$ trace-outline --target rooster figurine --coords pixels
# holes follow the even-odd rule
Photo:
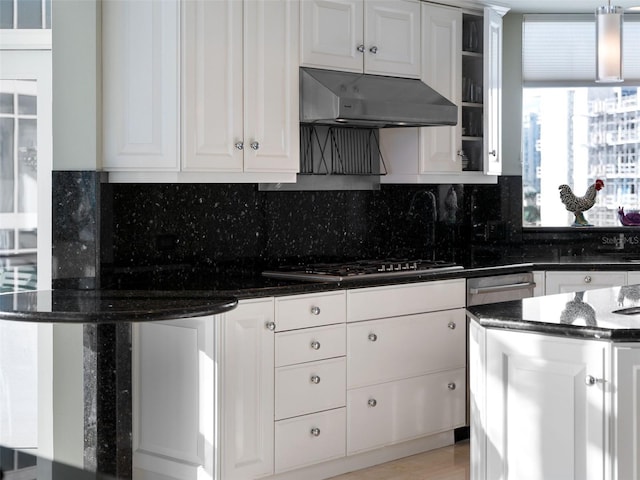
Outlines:
[[[640,226],[640,212],[634,211],[625,214],[623,207],[619,207],[618,212],[618,216],[620,221],[622,225],[627,226]]]
[[[585,218],[583,212],[589,210],[595,203],[597,192],[604,187],[604,182],[598,178],[593,185],[588,187],[587,191],[583,197],[576,197],[569,186],[565,184],[559,186],[561,203],[562,202],[567,210],[575,215],[575,220],[572,226],[592,226]]]

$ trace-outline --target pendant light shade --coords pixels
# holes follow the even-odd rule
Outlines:
[[[612,6],[610,5],[599,7],[596,11],[595,15],[596,19],[596,82],[606,83],[623,81],[622,68],[622,42],[623,20],[623,11],[622,7],[616,6]]]

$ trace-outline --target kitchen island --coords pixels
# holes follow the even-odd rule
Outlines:
[[[136,380],[144,376],[134,361],[141,347],[132,342],[140,325],[153,326],[176,325],[173,338],[187,354],[197,354],[197,347],[185,340],[196,340],[194,325],[202,330],[214,322],[214,316],[234,309],[238,303],[234,297],[214,295],[208,292],[48,290],[0,294],[0,446],[28,453],[15,454],[3,449],[0,471],[24,478],[51,479],[86,478],[80,474],[88,471],[88,478],[132,478],[132,443],[136,423],[140,421],[133,406],[137,402],[138,412],[153,408],[159,398],[135,398]],[[146,343],[144,353],[162,357],[164,345],[153,345]],[[69,476],[71,466],[77,468],[73,476]],[[185,336],[175,335],[175,331],[185,331]]]
[[[476,480],[516,479],[521,480],[547,479],[616,480],[639,478],[640,466],[638,451],[640,426],[640,286],[634,285],[539,297],[467,308],[470,323],[469,336],[471,427],[471,479]]]

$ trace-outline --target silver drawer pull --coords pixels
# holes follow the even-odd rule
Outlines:
[[[492,293],[496,293],[514,290],[527,289],[536,287],[536,282],[524,282],[522,283],[517,283],[513,284],[492,286],[477,288],[470,288],[469,293],[473,295],[482,294]]]
[[[311,309],[311,313],[314,315],[319,315],[321,311],[319,307],[317,306],[312,306]]]
[[[369,407],[375,407],[377,405],[377,401],[375,399],[371,398],[372,399],[369,399],[367,403]]]
[[[377,341],[377,335],[373,333],[370,333],[368,336],[368,340],[371,340],[369,341],[373,342]]]
[[[584,283],[591,283],[592,279],[590,276],[585,276],[584,281]]]
[[[273,322],[267,322],[265,325],[266,328],[271,331],[274,331],[276,327],[276,324]]]
[[[447,328],[454,330],[456,327],[456,323],[454,322],[449,322],[447,326],[449,327]]]
[[[449,382],[447,386],[449,390],[455,390],[456,388],[456,384],[453,382]]]
[[[313,428],[312,428],[310,432],[312,436],[318,437],[320,434],[321,433],[319,428],[315,427]]]
[[[312,341],[310,345],[312,349],[317,350],[319,350],[321,346],[320,342],[316,341]]]
[[[319,376],[315,375],[312,375],[310,379],[311,383],[315,384],[319,384],[321,380]]]

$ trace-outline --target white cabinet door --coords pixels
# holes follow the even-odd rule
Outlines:
[[[388,75],[413,78],[419,78],[421,73],[421,6],[419,1],[413,0],[365,0],[364,35],[365,41],[364,64],[364,72],[369,74]]]
[[[613,389],[612,416],[619,420],[615,423],[613,440],[614,480],[620,480],[638,478],[640,474],[640,458],[637,449],[640,444],[640,349],[637,344],[614,346],[613,356],[614,376],[616,383]]]
[[[241,301],[237,308],[216,318],[216,326],[221,332],[221,337],[218,367],[222,368],[219,389],[221,400],[220,414],[222,455],[221,462],[221,478],[228,480],[255,478],[273,473],[274,461],[274,332],[267,327],[273,320],[274,305],[273,298]]]
[[[484,122],[484,172],[488,175],[500,175],[502,171],[501,140],[502,83],[502,17],[491,8],[484,8],[484,15]]]
[[[116,0],[107,0],[102,3],[103,58],[103,167],[107,170],[125,170],[174,171],[179,169],[179,4],[178,0],[125,2]]]
[[[546,294],[564,293],[616,286],[622,286],[627,284],[627,272],[580,271],[564,272],[546,272],[545,290]]]
[[[243,2],[234,0],[220,1],[197,1],[183,2],[183,43],[182,48],[183,64],[182,87],[183,112],[182,125],[182,168],[186,171],[206,171],[243,172],[243,150],[237,147],[244,141],[243,128]]]
[[[308,67],[334,69],[353,72],[419,78],[420,74],[420,2],[415,0],[306,0],[301,2],[301,52],[300,65]]]
[[[422,28],[423,36],[422,47],[423,57],[422,80],[456,105],[460,105],[461,89],[461,68],[462,13],[460,9],[428,4],[422,5]],[[428,127],[420,129],[420,173],[445,172],[460,172],[462,168],[461,157],[457,154],[461,149],[461,109],[458,108],[458,125],[449,127]]]
[[[630,285],[635,285],[640,284],[640,272],[638,271],[628,271],[627,274],[627,284]]]
[[[298,3],[285,0],[273,0],[268,2],[228,0],[214,2],[199,0],[184,3],[183,43],[184,68],[183,83],[183,170],[241,173],[297,172],[299,159],[298,106]]]
[[[132,333],[133,467],[140,474],[140,478],[173,478],[181,480],[214,479],[214,440],[216,432],[214,386],[215,380],[214,318],[208,317],[161,322],[153,322],[134,324]]]
[[[605,358],[609,358],[609,343],[566,339],[526,333],[488,330],[486,336],[486,414],[484,427],[486,435],[486,480],[508,479],[529,480],[550,479],[600,480],[607,477],[605,470],[607,453],[605,397],[610,378]],[[585,379],[591,375],[596,382],[588,386]]]
[[[299,39],[299,2],[287,0],[271,0],[267,1],[245,0],[244,65],[244,171],[264,173],[297,172],[299,168],[299,109],[298,105],[299,91],[298,51]]]
[[[349,390],[347,394],[347,454],[350,455],[419,437],[456,428],[465,425],[465,369],[461,368],[422,376],[408,378],[392,382]]]
[[[457,309],[347,324],[347,350],[348,354],[347,381],[348,388],[354,388],[438,371],[465,367],[466,318],[464,309]]]
[[[364,35],[363,15],[364,11],[363,0],[303,0],[300,4],[301,12],[300,65],[310,67],[332,69],[361,73],[363,69]]]

